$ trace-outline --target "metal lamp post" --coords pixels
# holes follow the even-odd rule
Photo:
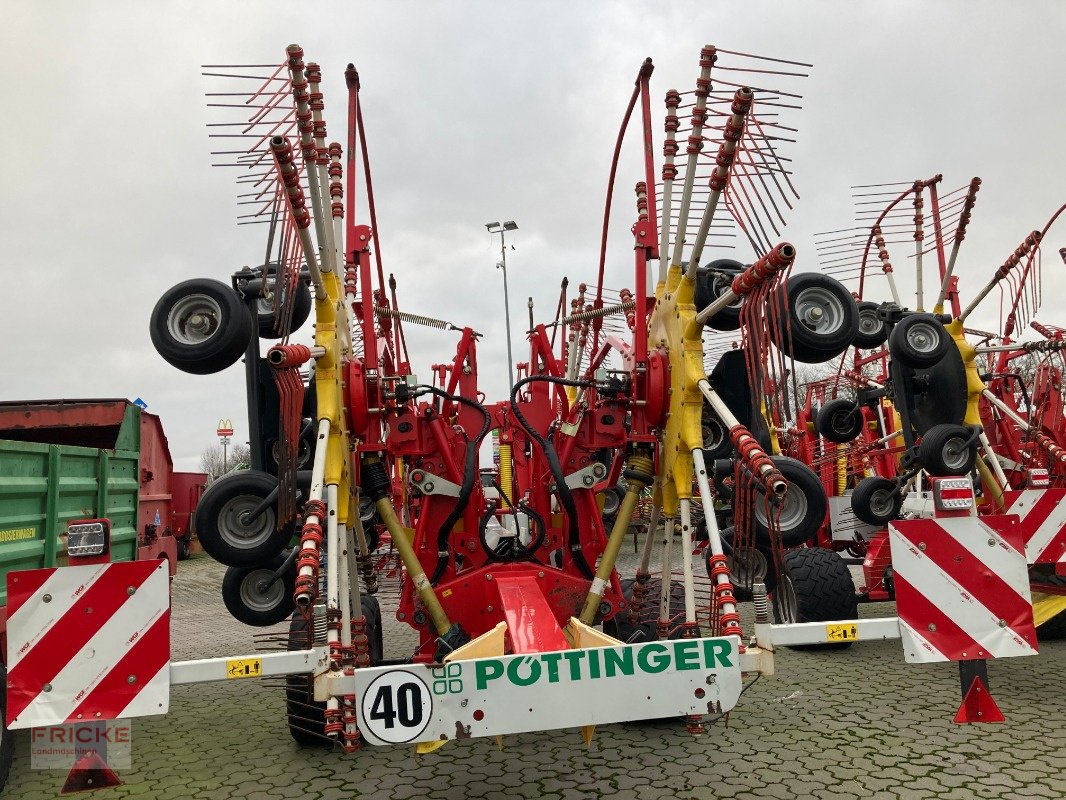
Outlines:
[[[519,226],[512,220],[501,223],[497,221],[488,223],[485,226],[491,235],[498,233],[501,237],[501,260],[496,266],[503,271],[505,307],[505,317],[508,365],[508,380],[507,385],[509,390],[513,386],[514,376],[511,341],[511,334],[509,314],[509,301],[506,266],[506,255],[505,232],[516,230]]]

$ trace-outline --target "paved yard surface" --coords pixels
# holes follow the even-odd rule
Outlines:
[[[780,653],[777,678],[764,678],[745,693],[727,725],[719,721],[703,736],[691,737],[679,725],[666,723],[607,726],[599,729],[591,748],[584,747],[576,731],[509,737],[502,752],[489,740],[451,742],[431,756],[416,757],[412,748],[367,748],[353,756],[296,746],[286,732],[282,691],[250,680],[174,688],[169,716],[134,721],[133,769],[120,772],[125,785],[95,793],[100,798],[246,798],[250,800],[351,798],[640,798],[993,798],[1066,798],[1066,642],[1044,645],[1041,657],[1003,660],[989,665],[993,692],[1007,718],[1006,724],[958,726],[951,723],[960,698],[955,665],[906,666],[897,642],[877,642],[834,653]],[[173,655],[177,659],[252,652],[254,631],[229,618],[218,591],[224,569],[202,555],[182,564],[174,588]],[[5,798],[33,800],[58,796],[65,774],[28,770],[28,737],[22,734]],[[385,622],[386,657],[402,657],[412,641],[401,624]],[[863,615],[890,613],[889,608],[862,608]]]

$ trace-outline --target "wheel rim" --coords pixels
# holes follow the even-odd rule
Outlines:
[[[257,612],[268,612],[276,608],[283,602],[286,593],[284,580],[279,579],[267,587],[273,577],[273,571],[268,569],[256,569],[245,576],[241,583],[239,592],[242,603],[251,610]]]
[[[306,439],[300,438],[296,460],[296,465],[297,469],[303,469],[310,461],[310,447]],[[281,450],[281,445],[280,441],[276,441],[271,449],[271,453],[275,464],[280,466]]]
[[[909,326],[906,331],[906,341],[911,348],[922,355],[929,355],[935,353],[940,344],[940,334],[932,324],[925,322],[918,322]]]
[[[887,518],[891,516],[894,510],[894,492],[887,489],[880,489],[872,493],[870,500],[870,506],[871,512],[880,518]]]
[[[851,434],[855,426],[854,421],[857,411],[853,410],[841,410],[835,413],[831,418],[831,426],[834,431],[842,435]]]
[[[720,446],[724,439],[725,430],[717,421],[709,420],[704,420],[701,425],[702,445],[703,449],[713,450]]]
[[[241,582],[241,602],[253,611],[272,611],[285,601],[285,581],[279,578],[272,583],[274,576],[274,570],[256,570],[247,574]]]
[[[172,338],[185,345],[198,345],[212,338],[222,325],[222,308],[215,299],[205,294],[191,294],[180,299],[171,309],[167,319],[167,329]]]
[[[727,563],[730,569],[731,581],[736,585],[750,590],[756,582],[764,582],[768,571],[768,565],[765,555],[756,548],[750,547],[734,548],[733,555],[727,558]]]
[[[819,287],[813,287],[801,291],[795,299],[793,304],[798,321],[805,327],[819,335],[830,336],[839,331],[844,324],[845,316],[844,305],[834,293]]]
[[[270,539],[275,529],[275,516],[273,510],[268,508],[255,520],[250,519],[251,512],[262,503],[262,498],[249,495],[245,495],[231,499],[224,504],[218,516],[218,532],[226,543],[238,549],[251,549],[264,543]]]
[[[790,482],[776,521],[782,532],[788,532],[798,527],[807,516],[808,504],[806,495]],[[764,526],[769,527],[766,510],[764,503],[757,503],[755,511],[756,519]]]
[[[868,337],[879,335],[885,324],[878,318],[875,310],[871,309],[864,309],[859,312],[858,329],[861,334]]]
[[[779,620],[784,623],[793,623],[798,622],[798,606],[794,587],[791,577],[785,572],[779,576],[773,599],[773,603]]]
[[[952,470],[960,470],[967,466],[967,462],[969,457],[969,448],[965,439],[958,437],[953,437],[946,442],[942,449],[942,459],[945,466]]]
[[[732,283],[735,277],[734,275],[719,273],[712,278],[712,292],[715,298],[719,298],[731,290]],[[733,309],[739,309],[743,303],[743,299],[739,297],[734,302],[729,304],[726,308]]]

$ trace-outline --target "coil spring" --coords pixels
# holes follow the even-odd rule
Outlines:
[[[456,326],[446,321],[396,310],[390,308],[379,306],[374,306],[374,312],[376,316],[394,319],[398,319],[402,321],[443,330],[457,330]]]

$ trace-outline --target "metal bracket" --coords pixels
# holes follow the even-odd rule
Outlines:
[[[412,486],[425,495],[438,495],[458,497],[461,491],[461,486],[442,477],[429,472],[423,469],[416,469],[409,473]]]
[[[606,476],[607,472],[606,467],[602,464],[598,462],[593,462],[586,467],[569,475],[565,476],[565,485],[571,489],[590,489]]]

